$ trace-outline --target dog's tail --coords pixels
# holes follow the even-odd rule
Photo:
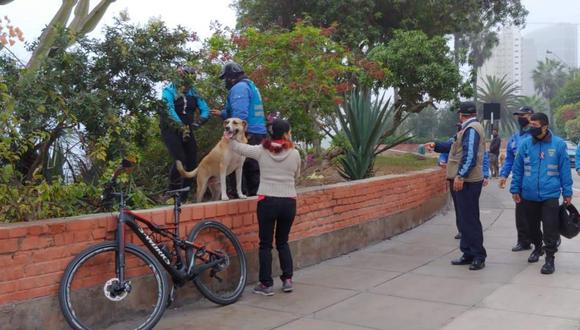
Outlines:
[[[185,178],[192,178],[196,176],[198,171],[198,168],[197,168],[190,172],[186,171],[181,161],[177,160],[176,161],[176,167],[180,175]]]

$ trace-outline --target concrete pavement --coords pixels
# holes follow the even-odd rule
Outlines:
[[[548,276],[540,274],[543,257],[538,264],[527,264],[528,251],[515,253],[510,250],[515,241],[514,206],[508,191],[497,189],[497,180],[482,192],[481,215],[484,228],[485,246],[488,252],[487,267],[479,272],[469,271],[467,266],[451,266],[449,260],[459,256],[458,241],[453,239],[456,231],[453,211],[443,213],[417,228],[367,248],[297,271],[295,275],[295,291],[290,294],[281,293],[279,280],[275,285],[276,295],[268,297],[251,294],[251,284],[241,300],[232,306],[220,307],[205,301],[168,311],[155,329],[240,330],[276,329],[281,330],[302,329],[306,330],[423,329],[580,329],[580,238],[571,240],[563,239],[560,251],[556,256],[556,273]]]

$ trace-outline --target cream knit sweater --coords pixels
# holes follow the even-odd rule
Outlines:
[[[258,161],[260,170],[260,182],[257,194],[260,195],[275,197],[289,197],[294,198],[297,196],[295,186],[295,179],[299,176],[300,172],[301,161],[299,153],[296,149],[285,150],[277,154],[272,153],[260,145],[249,145],[238,142],[232,139],[229,144],[234,152],[238,153],[246,157],[252,158]]]

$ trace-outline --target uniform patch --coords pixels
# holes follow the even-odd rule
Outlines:
[[[550,157],[551,157],[555,156],[556,152],[557,151],[553,148],[549,148],[551,149],[548,149],[548,153]]]

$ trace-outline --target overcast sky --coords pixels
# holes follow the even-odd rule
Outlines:
[[[232,0],[166,0],[162,1],[154,0],[116,0],[110,7],[104,18],[92,34],[98,36],[104,24],[111,24],[120,11],[127,9],[131,20],[135,22],[145,22],[152,17],[159,17],[172,26],[181,24],[196,32],[202,39],[210,35],[210,21],[218,21],[224,25],[233,27],[235,23],[235,11],[230,7]],[[23,31],[27,41],[31,41],[38,37],[42,29],[50,20],[59,8],[62,0],[16,0],[8,5],[0,6],[0,17],[8,15],[14,25],[19,26]],[[580,24],[580,0],[523,0],[524,5],[530,12],[527,26],[523,33],[545,26],[545,24],[563,22]],[[15,46],[14,50],[23,60],[26,56],[21,46]],[[98,0],[92,0],[93,4],[97,4]]]

